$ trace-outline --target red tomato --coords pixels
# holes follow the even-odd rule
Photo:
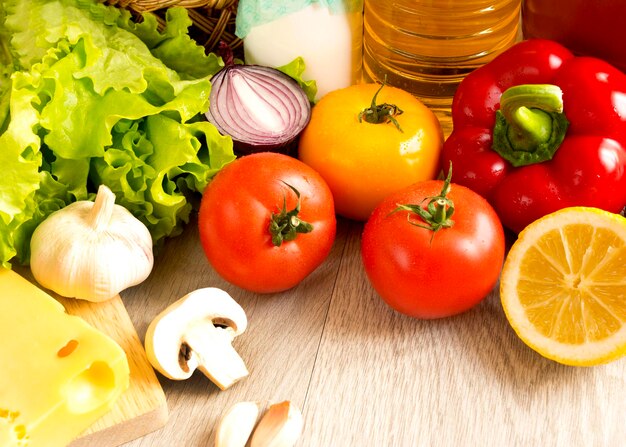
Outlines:
[[[444,181],[432,180],[415,184],[387,197],[374,211],[364,227],[361,245],[362,260],[369,280],[382,299],[394,309],[409,316],[428,319],[446,317],[466,311],[482,301],[496,285],[503,264],[505,249],[505,238],[503,228],[495,212],[485,199],[468,188],[452,183],[446,196],[454,205],[451,226],[438,228],[437,232],[420,226],[428,223],[411,210],[402,210],[395,212],[399,205],[413,204],[425,210],[431,198],[440,195],[444,186]]]
[[[336,231],[336,222],[332,195],[325,181],[313,169],[296,159],[279,153],[264,152],[241,157],[225,167],[217,174],[203,193],[199,214],[199,225],[200,239],[208,261],[220,276],[236,286],[259,293],[279,292],[295,286],[316,269],[327,257],[334,242]],[[280,216],[283,209],[284,224],[288,226],[290,222],[301,229],[307,226],[300,222],[311,224],[310,233],[293,232],[283,237],[282,243],[275,245],[270,227],[272,216]]]

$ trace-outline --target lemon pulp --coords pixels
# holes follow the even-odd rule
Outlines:
[[[553,213],[532,224],[520,234],[507,257],[501,280],[501,299],[509,321],[522,340],[542,355],[563,363],[577,365],[592,365],[612,360],[622,355],[626,348],[626,218],[591,208],[570,208]]]

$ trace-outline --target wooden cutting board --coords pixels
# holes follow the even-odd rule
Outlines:
[[[130,374],[129,388],[119,397],[111,411],[97,421],[69,446],[71,447],[115,447],[162,428],[168,420],[168,410],[165,395],[153,369],[148,360],[142,343],[119,295],[105,302],[97,303],[61,297],[48,290],[45,291],[62,303],[69,314],[80,316],[90,324],[115,340],[125,351],[129,362]],[[14,267],[14,270],[41,288],[34,280],[28,268]]]

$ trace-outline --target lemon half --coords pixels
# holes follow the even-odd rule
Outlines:
[[[573,207],[560,210],[537,220],[523,230],[507,255],[501,275],[500,294],[505,314],[516,333],[527,345],[545,357],[567,365],[588,366],[609,362],[626,354],[626,217],[594,208]]]

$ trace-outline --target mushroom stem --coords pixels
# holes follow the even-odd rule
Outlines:
[[[232,346],[232,342],[235,336],[234,331],[230,328],[215,327],[211,322],[207,324],[197,325],[188,328],[184,342],[191,348],[190,359],[189,363],[196,363],[198,369],[221,389],[225,390],[238,381],[250,375],[243,360]]]

